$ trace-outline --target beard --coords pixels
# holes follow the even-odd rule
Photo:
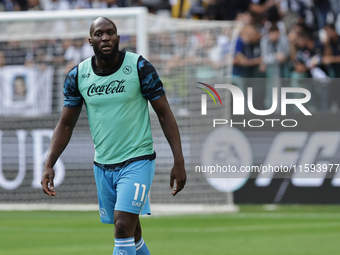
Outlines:
[[[101,51],[98,46],[93,46],[93,49],[96,56],[97,57],[102,60],[105,61],[107,61],[113,59],[117,56],[119,49],[119,43],[117,43],[114,47],[110,53],[106,54]]]

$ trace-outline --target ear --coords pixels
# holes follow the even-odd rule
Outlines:
[[[92,44],[92,40],[93,39],[89,38],[88,39],[90,46],[94,46]]]
[[[120,36],[118,34],[118,43],[120,43]]]

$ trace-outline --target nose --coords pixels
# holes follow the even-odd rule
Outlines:
[[[104,41],[105,40],[109,40],[109,37],[107,33],[103,33],[102,40]]]

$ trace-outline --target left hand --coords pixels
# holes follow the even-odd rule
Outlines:
[[[332,63],[332,57],[334,56],[323,56],[322,60],[323,64],[328,65]]]
[[[176,185],[174,190],[172,191],[172,195],[174,196],[184,188],[186,181],[187,178],[186,173],[184,166],[184,163],[177,164],[175,163],[171,171],[170,178],[170,189],[173,189],[174,187],[174,183],[176,180]]]

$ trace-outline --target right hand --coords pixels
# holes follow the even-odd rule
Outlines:
[[[48,167],[45,167],[42,178],[41,183],[43,190],[43,192],[50,196],[56,196],[57,194],[55,190],[54,189],[54,185],[53,181],[54,179],[55,173],[53,169]]]
[[[282,52],[278,52],[277,54],[276,52],[276,58],[279,63],[280,63],[284,62],[286,58],[284,54]]]

